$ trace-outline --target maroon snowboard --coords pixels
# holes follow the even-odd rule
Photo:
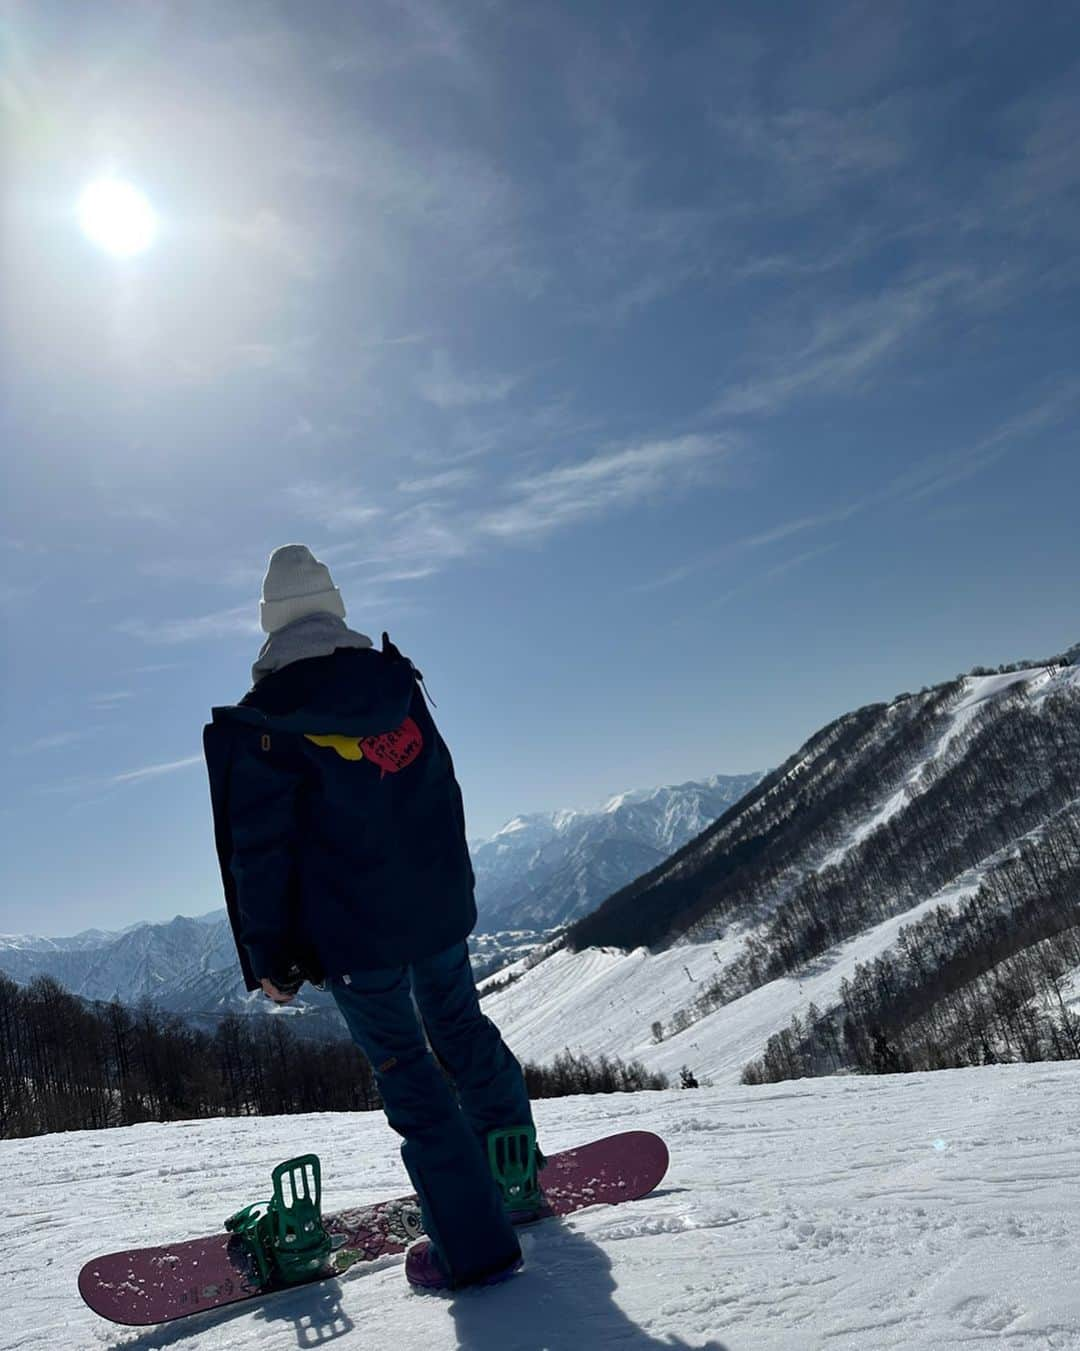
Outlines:
[[[275,1290],[258,1288],[245,1246],[236,1236],[224,1232],[169,1245],[116,1252],[88,1261],[81,1271],[77,1282],[82,1299],[98,1314],[120,1324],[143,1325],[162,1323],[238,1302],[262,1298]],[[651,1192],[666,1174],[669,1153],[662,1139],[646,1131],[631,1131],[611,1136],[549,1157],[539,1177],[544,1203],[540,1218],[566,1214],[596,1204],[610,1204],[637,1199]],[[326,1215],[324,1225],[340,1244],[318,1281],[341,1274],[353,1264],[400,1252],[424,1233],[414,1195]]]

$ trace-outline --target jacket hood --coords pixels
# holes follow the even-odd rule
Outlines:
[[[211,712],[214,722],[233,721],[291,732],[365,737],[398,728],[407,717],[416,686],[415,670],[407,659],[371,648],[341,648],[326,656],[298,660],[262,678],[237,705],[215,707]]]

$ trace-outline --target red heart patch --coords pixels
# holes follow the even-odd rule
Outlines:
[[[411,717],[407,717],[400,727],[395,730],[362,739],[360,743],[365,757],[379,766],[383,774],[397,772],[411,764],[419,755],[423,747],[421,730]]]

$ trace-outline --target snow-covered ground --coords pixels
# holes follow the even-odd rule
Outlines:
[[[323,1158],[327,1206],[401,1193],[404,1181],[394,1137],[379,1114],[194,1122],[1,1142],[0,1248],[5,1279],[0,1345],[3,1351],[92,1351],[96,1348],[290,1351],[299,1346],[488,1351],[662,1351],[926,1351],[1001,1344],[1027,1351],[1080,1349],[1080,1065],[1003,1066],[888,1078],[835,1078],[767,1086],[551,1100],[536,1104],[542,1143],[551,1150],[629,1126],[657,1130],[672,1148],[670,1174],[653,1196],[621,1208],[596,1208],[522,1232],[527,1268],[506,1286],[449,1298],[412,1294],[404,1284],[401,1256],[356,1269],[335,1282],[152,1330],[125,1329],[98,1320],[79,1300],[74,1282],[82,1262],[111,1247],[165,1241],[206,1231],[241,1203],[264,1195],[273,1162],[311,1148]]]

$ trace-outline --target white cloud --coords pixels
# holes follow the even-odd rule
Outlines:
[[[929,276],[918,277],[872,298],[853,300],[824,309],[814,324],[814,332],[801,346],[769,358],[764,374],[728,389],[714,405],[714,411],[728,416],[775,413],[797,396],[809,392],[829,392],[857,383],[925,325],[947,299],[985,297],[985,281],[971,268],[951,268]]]
[[[226,223],[224,232],[243,248],[259,252],[271,263],[300,280],[312,280],[320,273],[325,251],[318,236],[285,218],[277,211],[268,207],[261,207],[248,220]]]
[[[416,569],[438,569],[448,562],[467,556],[473,548],[469,523],[459,510],[436,502],[420,502],[389,516],[368,537],[343,547],[357,551],[357,556],[348,562],[349,566],[369,565],[383,571],[389,566],[396,571]]]
[[[901,497],[908,502],[935,495],[969,479],[995,463],[1014,449],[1019,442],[1061,422],[1073,412],[1080,401],[1080,379],[1069,379],[1061,383],[1028,409],[1012,418],[974,445],[929,458],[908,473],[893,481],[885,491],[888,497]]]
[[[89,790],[116,788],[129,784],[166,776],[204,763],[203,755],[199,754],[172,761],[154,763],[129,770],[103,776],[79,776],[45,784],[36,785],[32,791],[41,794],[84,794]]]
[[[316,340],[310,336],[295,336],[275,342],[271,341],[239,342],[230,354],[233,361],[237,366],[289,378],[300,384],[306,384],[311,374]],[[212,372],[203,367],[196,367],[197,378],[209,378]],[[220,368],[215,374],[220,378]]]
[[[509,501],[483,513],[475,525],[480,533],[503,538],[538,538],[566,525],[678,489],[717,467],[728,447],[717,437],[697,433],[671,439],[657,439],[597,455],[522,479],[508,486]]]
[[[432,356],[430,368],[417,379],[417,387],[422,398],[442,409],[462,408],[478,404],[498,403],[506,398],[519,382],[519,377],[500,375],[466,377],[455,371],[446,352],[439,349]]]
[[[334,533],[368,526],[382,514],[381,509],[368,500],[358,499],[354,488],[343,482],[332,483],[310,480],[291,485],[287,490],[298,515]]]
[[[475,477],[474,471],[464,467],[458,467],[424,477],[403,481],[398,484],[398,491],[405,494],[424,494],[440,492],[464,486]]]
[[[261,634],[258,616],[257,598],[238,606],[201,616],[150,621],[132,619],[116,625],[117,631],[136,637],[148,643],[170,645],[241,636],[256,636]]]
[[[89,727],[60,731],[39,737],[25,746],[18,749],[19,753],[28,754],[57,749],[61,749],[78,743],[99,732],[101,728],[95,727]]]
[[[783,561],[764,571],[760,576],[760,580],[770,580],[787,574],[824,555],[839,547],[838,542],[832,542],[804,552],[789,559]]]
[[[109,776],[103,782],[111,784],[121,784],[140,781],[172,773],[205,763],[201,754],[174,761],[153,764]]]
[[[841,111],[811,106],[788,108],[774,114],[744,111],[716,118],[716,125],[732,145],[754,159],[770,165],[784,174],[785,194],[818,197],[835,190],[837,179],[861,175],[876,175],[900,165],[910,155],[912,147],[908,124],[911,108],[904,100],[894,99]]]
[[[737,539],[722,548],[670,570],[658,577],[635,586],[632,590],[647,592],[658,590],[683,581],[695,574],[731,561],[740,551],[758,549],[789,538],[795,535],[845,521],[864,509],[868,503],[859,502],[835,510],[793,519],[748,536]]]
[[[133,691],[127,690],[121,690],[92,696],[88,701],[91,706],[98,710],[109,711],[135,697]]]

